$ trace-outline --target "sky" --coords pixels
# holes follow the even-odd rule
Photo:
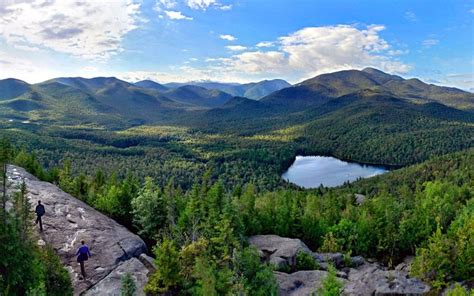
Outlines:
[[[241,83],[266,79],[282,78],[293,84],[320,74],[342,70],[372,67],[408,78],[417,77],[429,83],[459,87],[468,90],[474,90],[474,1],[368,0],[174,0],[86,0],[0,0],[0,79],[12,77],[35,83],[56,77],[81,77],[114,76],[132,82],[149,78],[160,83],[205,80]]]

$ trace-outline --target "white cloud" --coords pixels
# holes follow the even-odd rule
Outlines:
[[[441,85],[461,88],[461,89],[473,92],[474,88],[474,73],[450,73],[438,78],[440,81],[439,82],[435,84]]]
[[[55,71],[55,66],[49,61],[44,61],[34,62],[24,57],[18,56],[20,55],[0,51],[0,79],[11,78],[15,78],[24,80],[30,83],[43,81],[51,78],[59,76],[59,72]]]
[[[257,43],[257,45],[255,46],[260,47],[270,47],[274,46],[274,42],[264,41]]]
[[[470,13],[474,14],[474,8],[470,10]]]
[[[424,39],[422,43],[424,47],[425,47],[429,48],[438,44],[439,42],[439,40],[435,39]]]
[[[238,39],[234,36],[229,34],[223,34],[219,36],[221,39],[229,41],[234,41]]]
[[[134,82],[147,79],[162,83],[176,82],[203,81],[208,80],[212,81],[231,82],[248,82],[248,79],[242,79],[241,77],[233,75],[233,73],[228,73],[225,71],[221,71],[212,67],[206,69],[196,68],[187,65],[178,68],[174,71],[166,72],[140,71],[135,71],[115,74],[117,77],[124,80]]]
[[[159,2],[163,7],[167,9],[171,9],[176,7],[178,3],[174,0],[159,0],[159,1],[157,3],[158,6],[158,3]]]
[[[408,20],[412,22],[417,22],[418,20],[418,18],[415,13],[411,11],[407,11],[406,13],[405,11],[404,17]]]
[[[40,48],[32,46],[17,44],[16,44],[12,46],[15,46],[13,47],[20,50],[32,52],[36,52],[40,50]]]
[[[247,49],[247,47],[239,45],[229,45],[231,46],[227,46],[225,47],[231,51],[243,51]]]
[[[371,66],[394,72],[407,72],[408,66],[393,60],[383,53],[391,49],[389,44],[379,36],[379,32],[385,29],[385,26],[375,25],[371,25],[364,29],[359,29],[353,26],[343,25],[336,26],[316,27],[305,28],[287,36],[280,38],[281,48],[288,56],[288,63],[291,68],[301,71],[310,75],[339,70],[354,68],[360,68]]]
[[[236,71],[245,74],[265,75],[271,73],[286,77],[292,76],[296,80],[305,79],[323,73],[349,69],[359,69],[370,66],[389,72],[404,73],[410,70],[410,66],[399,61],[393,56],[401,53],[391,47],[379,34],[386,27],[378,25],[372,25],[362,29],[346,25],[339,25],[335,26],[315,27],[305,28],[280,38],[274,43],[279,46],[279,51],[252,51],[235,55],[223,63],[222,67],[229,71]]]
[[[22,0],[20,1],[7,1],[0,14],[0,34],[9,45],[49,48],[58,52],[74,55],[89,59],[105,59],[122,50],[121,41],[127,33],[137,28],[137,24],[140,20],[139,13],[140,5],[129,0],[105,1],[90,1],[84,2],[68,1]]]
[[[410,53],[408,49],[404,50],[398,49],[394,49],[392,50],[388,50],[387,53],[388,55],[393,56],[398,56]]]
[[[173,20],[194,20],[192,19],[194,18],[183,15],[180,11],[165,11],[166,16],[170,19]]]
[[[217,4],[217,1],[215,0],[187,0],[186,3],[191,9],[200,9],[205,10],[209,7]]]
[[[216,7],[219,9],[225,11],[231,10],[233,6],[234,5],[229,4],[231,5],[220,5]]]
[[[255,51],[251,52],[246,52],[235,56],[230,60],[225,62],[231,69],[240,72],[244,72],[257,74],[264,73],[283,73],[288,65],[288,60],[284,53],[276,51],[263,52],[259,51]]]

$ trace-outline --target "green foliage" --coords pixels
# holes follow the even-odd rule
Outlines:
[[[323,279],[322,285],[318,290],[318,295],[325,296],[337,296],[341,295],[343,286],[342,282],[337,279],[336,274],[336,270],[333,266],[329,266],[328,270],[328,274],[324,280]]]
[[[301,251],[299,251],[296,256],[296,270],[316,270],[319,268],[319,264],[318,264],[313,256],[305,252]]]
[[[452,222],[447,233],[443,233],[438,219],[438,227],[425,246],[418,248],[416,257],[411,270],[412,274],[426,281],[430,282],[435,289],[440,289],[445,286],[451,280],[470,280],[474,278],[474,201],[471,199],[453,223]]]
[[[173,241],[165,238],[162,242],[157,245],[154,250],[155,256],[155,264],[159,267],[151,277],[145,289],[146,292],[154,295],[173,290],[178,288],[182,280],[180,273],[180,268],[179,253]]]
[[[472,279],[472,215],[470,208],[474,191],[474,149],[439,157],[425,163],[401,169],[382,176],[360,181],[335,189],[300,190],[290,186],[284,188],[278,174],[290,163],[295,153],[314,151],[296,146],[304,142],[283,141],[284,137],[290,136],[293,131],[272,134],[273,138],[252,136],[230,137],[220,134],[207,135],[197,131],[189,131],[165,143],[156,137],[126,136],[114,133],[62,131],[55,139],[65,145],[58,155],[67,150],[68,158],[61,158],[63,167],[43,171],[43,177],[55,180],[68,191],[128,226],[133,225],[146,239],[169,240],[174,249],[166,249],[173,254],[179,280],[169,286],[163,283],[174,281],[160,276],[150,283],[150,291],[189,294],[197,291],[215,293],[248,291],[253,284],[245,279],[243,269],[253,270],[251,262],[238,268],[237,257],[243,251],[246,237],[255,234],[274,234],[302,239],[311,249],[374,257],[393,265],[407,255],[418,254],[420,276],[440,287],[452,280]],[[42,171],[37,164],[48,159],[52,165],[58,162],[51,155],[51,148],[38,152],[38,157],[33,157],[19,151],[14,159],[29,166],[30,170]],[[91,175],[82,175],[78,169],[83,155],[89,164],[84,166],[94,168]],[[141,147],[113,148],[107,145],[130,142],[143,143]],[[368,196],[363,204],[357,205],[352,197],[355,192]],[[265,269],[257,277],[271,279],[270,269]],[[425,272],[432,265],[440,268],[436,275]],[[126,173],[131,167],[137,171],[137,178]],[[436,254],[440,262],[429,261],[430,254]],[[118,174],[108,174],[99,168],[105,167]],[[94,144],[92,149],[81,145],[82,141]],[[359,151],[348,157],[368,156]],[[438,216],[441,236],[436,235]],[[140,179],[149,173],[155,178]],[[419,148],[417,143],[405,151]],[[392,156],[402,162],[401,155]],[[75,159],[70,164],[63,159]],[[420,154],[415,159],[426,157]]]
[[[234,262],[237,275],[245,290],[248,295],[254,295],[258,296],[269,295],[277,295],[278,289],[277,283],[273,276],[271,267],[261,262],[257,251],[254,247],[248,247],[237,253],[236,254]]]
[[[449,290],[446,294],[446,296],[472,296],[474,293],[473,289],[469,291],[467,290],[462,286],[458,283],[456,283],[453,288]]]
[[[328,232],[324,237],[323,243],[319,250],[322,252],[329,252],[333,253],[335,252],[339,252],[341,248],[338,243],[332,232]]]
[[[60,261],[59,258],[52,248],[46,246],[41,252],[41,263],[44,269],[45,280],[46,294],[53,296],[61,296],[72,295],[73,292],[71,280],[69,274],[67,270]]]
[[[69,274],[59,260],[56,254],[49,247],[41,248],[36,245],[36,238],[32,235],[31,228],[31,206],[26,195],[27,191],[24,181],[12,201],[7,193],[5,196],[7,201],[11,201],[13,205],[12,209],[8,211],[2,211],[3,220],[0,224],[0,241],[5,242],[0,244],[0,283],[0,295],[14,295],[72,295],[72,286]]]
[[[166,205],[161,190],[156,186],[151,178],[146,178],[144,187],[140,191],[138,196],[131,201],[133,212],[134,222],[138,229],[140,234],[150,238],[161,231],[164,227],[166,220]]]
[[[121,281],[121,296],[135,296],[136,294],[136,289],[137,289],[135,281],[133,278],[132,274],[129,272],[122,276]]]

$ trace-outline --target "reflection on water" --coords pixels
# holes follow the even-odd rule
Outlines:
[[[326,187],[335,187],[343,184],[347,181],[351,182],[356,180],[359,178],[367,178],[387,172],[387,170],[381,167],[346,162],[333,157],[319,156],[297,156],[295,161],[287,171],[281,176],[286,180],[299,186],[306,188],[316,188],[322,185]]]

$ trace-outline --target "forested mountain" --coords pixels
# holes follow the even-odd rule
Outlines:
[[[11,78],[9,79],[0,80],[0,100],[7,100],[12,99],[19,96],[23,94],[29,90],[29,86],[26,82],[16,79]]]
[[[156,91],[137,87],[126,82],[113,78],[96,78],[92,79],[74,78],[60,78],[33,85],[23,84],[25,86],[22,92],[15,93],[7,99],[0,101],[0,113],[3,119],[20,120],[28,120],[32,122],[45,123],[82,124],[96,124],[110,126],[119,124],[124,125],[155,120],[170,110],[176,110],[185,106],[166,97]],[[8,93],[8,86],[0,89],[0,93]],[[1,87],[6,83],[2,83]]]
[[[274,234],[301,239],[313,249],[374,258],[391,267],[408,255],[417,255],[411,274],[431,284],[437,292],[453,282],[472,279],[472,211],[472,184],[474,133],[473,94],[387,74],[374,69],[325,74],[273,93],[259,100],[229,95],[224,91],[191,85],[156,90],[153,83],[146,82],[144,87],[114,78],[59,78],[32,85],[13,79],[0,81],[0,121],[2,137],[10,138],[17,149],[0,154],[4,163],[11,161],[26,168],[40,178],[58,184],[63,189],[136,231],[154,245],[157,265],[177,272],[173,274],[156,272],[146,288],[149,293],[192,294],[202,287],[203,279],[212,278],[212,290],[224,295],[226,291],[276,291],[271,265],[262,265],[255,250],[247,247],[246,237],[256,234]],[[333,189],[304,190],[284,181],[280,176],[292,163],[296,155],[325,155],[358,162],[406,167],[383,176],[357,182]],[[353,198],[355,193],[367,196],[365,204],[357,204]]]
[[[275,79],[273,80],[265,80],[253,83],[242,84],[232,83],[208,82],[199,82],[177,83],[169,83],[164,85],[170,88],[175,88],[186,85],[193,85],[202,87],[210,90],[215,89],[225,92],[233,96],[245,97],[251,99],[258,100],[263,97],[281,89],[291,86],[289,83],[281,79]]]
[[[144,88],[113,78],[60,78],[38,84],[31,85],[13,80],[7,80],[0,83],[4,97],[19,96],[0,101],[0,113],[7,130],[18,127],[18,121],[30,121],[29,127],[20,124],[20,129],[39,130],[53,138],[92,139],[97,143],[121,148],[152,143],[156,145],[154,141],[134,130],[132,140],[122,134],[112,135],[98,134],[97,130],[63,130],[59,133],[55,125],[77,125],[103,128],[126,129],[136,125],[149,124],[172,125],[186,130],[184,138],[193,139],[196,132],[210,133],[223,138],[232,134],[236,139],[222,141],[225,148],[233,140],[232,146],[214,153],[208,138],[201,139],[193,154],[200,154],[207,162],[210,154],[213,161],[240,161],[242,155],[234,158],[235,146],[266,151],[286,150],[283,157],[279,156],[271,160],[272,173],[269,182],[276,185],[281,163],[289,162],[296,152],[329,155],[362,162],[400,166],[420,162],[433,156],[465,149],[474,145],[474,114],[467,110],[462,110],[447,106],[434,100],[417,99],[397,95],[380,87],[410,81],[373,69],[361,71],[352,70],[321,75],[292,87],[280,90],[258,101],[242,97],[232,97],[223,92],[195,86],[184,86],[161,92],[148,88]],[[173,141],[183,137],[181,131],[166,149],[183,146]],[[260,170],[253,170],[252,174],[246,173],[245,180],[260,176]],[[457,90],[459,94],[471,103],[472,94]],[[15,93],[11,91],[11,83],[22,85]],[[431,88],[450,92],[445,88],[432,86]],[[50,141],[49,137],[43,136],[39,141]],[[47,127],[31,123],[48,123]],[[221,173],[232,175],[230,168],[224,168],[229,172]],[[59,160],[66,154],[57,154]],[[254,156],[246,155],[249,160]]]
[[[168,90],[168,87],[165,86],[156,82],[149,80],[143,80],[135,83],[133,83],[137,86],[145,88],[149,88],[154,89],[158,91],[164,91]]]
[[[388,74],[372,68],[367,68],[361,71],[355,70],[348,70],[325,74],[320,75],[302,82],[294,86],[274,93],[262,99],[262,100],[276,104],[286,104],[290,106],[297,103],[302,104],[303,108],[307,104],[330,98],[333,98],[363,90],[372,90],[382,92],[397,97],[406,99],[417,103],[438,102],[453,107],[470,110],[474,110],[474,94],[454,88],[444,87],[424,83],[418,79],[404,79],[398,76]]]
[[[143,123],[170,123],[184,125],[189,121],[197,124],[224,121],[238,121],[246,117],[244,124],[259,125],[263,128],[271,129],[296,122],[303,124],[302,119],[295,119],[298,112],[303,112],[306,121],[325,113],[329,113],[348,103],[348,96],[354,98],[372,98],[377,95],[411,102],[404,107],[417,109],[421,105],[428,103],[438,103],[468,111],[474,106],[474,95],[457,89],[429,85],[415,79],[406,80],[398,76],[387,74],[375,69],[368,68],[361,71],[353,70],[324,74],[292,86],[274,92],[255,103],[244,99],[232,99],[232,95],[238,95],[242,97],[256,97],[285,86],[285,82],[277,80],[241,85],[210,83],[194,83],[203,85],[187,85],[183,86],[169,85],[169,89],[150,81],[143,81],[136,84],[132,84],[113,77],[100,77],[88,79],[77,77],[56,78],[42,83],[30,85],[19,80],[9,79],[0,81],[0,113],[4,119],[27,120],[34,122],[53,122],[67,124],[94,124],[117,127]],[[443,115],[446,120],[463,118],[470,115],[457,113],[454,118],[454,113],[450,111]],[[224,113],[217,109],[205,113],[194,109],[224,108]],[[268,123],[277,117],[278,121],[273,125]],[[267,124],[262,127],[259,120],[266,120]],[[312,110],[321,107],[320,112]],[[443,109],[442,105],[433,109]]]
[[[222,91],[215,89],[210,90],[203,87],[191,85],[186,85],[173,89],[171,89],[163,93],[166,97],[170,98],[178,102],[189,104],[199,107],[218,107],[223,105],[230,100],[232,96]]]

